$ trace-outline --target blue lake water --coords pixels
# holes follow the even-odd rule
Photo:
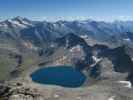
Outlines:
[[[65,87],[72,87],[72,88],[76,87],[80,87],[84,82],[86,78],[84,74],[79,71],[74,69],[74,68],[66,66],[53,66],[55,67],[50,67],[42,68],[32,73],[31,76],[32,80],[35,82],[42,84],[57,85]]]

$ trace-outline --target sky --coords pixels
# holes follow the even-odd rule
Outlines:
[[[59,20],[82,20],[86,19],[101,20],[107,21],[120,20],[133,20],[133,0],[0,0],[0,20],[1,20],[18,16],[24,17],[36,20],[48,20],[52,21]]]

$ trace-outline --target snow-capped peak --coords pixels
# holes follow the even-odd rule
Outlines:
[[[27,25],[32,25],[30,20],[26,19],[27,18],[19,17],[20,16],[17,17],[12,19],[12,21],[13,21],[20,24]]]
[[[11,26],[16,27],[25,28],[29,26],[32,26],[32,22],[29,20],[25,18],[21,17],[14,17],[16,18],[6,20],[0,23],[0,26],[6,27],[10,27]]]

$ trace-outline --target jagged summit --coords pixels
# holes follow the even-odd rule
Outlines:
[[[10,19],[0,22],[0,26],[5,26],[10,28],[11,26],[13,28],[14,27],[27,28],[25,27],[32,26],[32,21],[31,21],[26,18],[24,18],[19,16],[11,19]]]
[[[30,23],[32,22],[28,19],[24,17],[23,17],[18,16],[12,19],[14,21],[19,21],[21,23],[25,22]]]

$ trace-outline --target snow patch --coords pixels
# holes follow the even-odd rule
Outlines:
[[[93,67],[97,64],[102,60],[102,58],[98,58],[94,56],[92,56],[92,57],[95,62],[96,63],[91,64],[90,67]]]
[[[132,88],[132,85],[130,81],[120,81],[117,83],[125,84],[125,86],[123,87]]]
[[[108,98],[108,100],[115,100],[115,96],[110,96],[112,97]]]
[[[56,46],[53,44],[51,44],[50,47],[52,47],[52,48]]]
[[[133,61],[133,58],[130,59]]]
[[[22,24],[21,24],[17,21],[12,21],[12,23],[20,27],[26,27],[26,25]]]
[[[132,41],[128,38],[124,38],[126,39],[122,39],[129,42]]]
[[[25,21],[20,21],[24,24],[27,25],[31,25],[31,24]]]
[[[58,94],[54,94],[54,98],[59,98],[59,95]]]
[[[93,60],[97,63],[101,61],[103,59],[99,58],[95,57],[97,56],[92,56]]]
[[[83,48],[79,45],[77,45],[69,50],[71,51],[69,52],[80,52],[82,49]]]
[[[89,37],[86,35],[80,35],[81,38],[86,39]]]

